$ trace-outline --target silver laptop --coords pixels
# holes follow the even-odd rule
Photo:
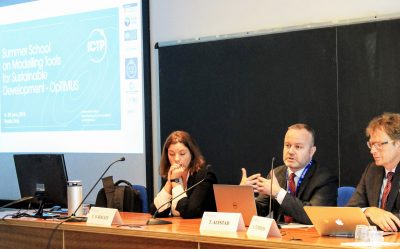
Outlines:
[[[354,237],[355,230],[357,225],[370,225],[365,215],[359,207],[343,207],[309,206],[304,206],[305,211],[315,227],[319,235],[352,237]]]
[[[249,226],[252,218],[255,215],[257,215],[255,200],[252,186],[231,185],[217,184],[213,185],[217,209],[218,212],[242,213],[243,218],[245,226]]]

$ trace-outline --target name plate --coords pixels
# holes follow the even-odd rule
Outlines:
[[[257,216],[253,216],[249,227],[247,231],[247,236],[249,237],[264,238],[270,237],[269,236],[281,238],[281,235],[278,227],[274,219],[263,217]]]
[[[200,229],[201,232],[233,232],[240,231],[245,229],[243,218],[241,213],[235,213],[215,212],[204,212],[201,222]]]
[[[89,212],[87,216],[87,224],[98,225],[106,226],[110,226],[113,224],[123,224],[122,219],[118,210],[117,209],[107,208],[96,207],[92,207]]]

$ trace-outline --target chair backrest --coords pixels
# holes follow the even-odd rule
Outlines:
[[[145,187],[141,185],[132,185],[132,188],[138,191],[141,200],[142,206],[142,212],[144,213],[148,213],[149,211],[148,204],[147,191],[146,187]]]
[[[343,186],[338,188],[337,206],[342,207],[346,205],[350,199],[353,194],[355,190],[355,188],[351,186]]]

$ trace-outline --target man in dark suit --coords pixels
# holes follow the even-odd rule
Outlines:
[[[400,206],[400,194],[399,190],[400,172],[398,165],[400,161],[400,114],[394,113],[385,113],[372,119],[366,129],[366,134],[369,139],[367,143],[375,162],[369,164],[366,168],[357,187],[355,192],[349,201],[348,206],[356,206],[364,208],[364,213],[369,220],[385,231],[397,231],[400,226],[400,221],[398,217]]]
[[[266,216],[269,212],[269,199],[272,194],[273,197],[273,211],[274,219],[278,221],[293,222],[308,224],[312,223],[302,207],[307,205],[322,206],[336,206],[337,198],[338,179],[325,168],[322,167],[315,161],[312,158],[316,150],[314,143],[315,132],[311,127],[305,124],[294,124],[288,128],[284,139],[283,160],[285,164],[274,169],[271,189],[271,177],[265,178],[258,173],[248,177],[245,168],[242,169],[242,176],[241,185],[252,185],[255,192],[259,194],[256,200],[258,216]]]

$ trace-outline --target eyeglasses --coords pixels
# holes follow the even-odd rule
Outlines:
[[[368,141],[367,144],[368,148],[371,149],[372,149],[373,146],[376,150],[382,150],[383,146],[383,145],[387,144],[391,142],[394,142],[394,140],[387,140],[389,141],[382,142],[378,142],[372,143]]]

